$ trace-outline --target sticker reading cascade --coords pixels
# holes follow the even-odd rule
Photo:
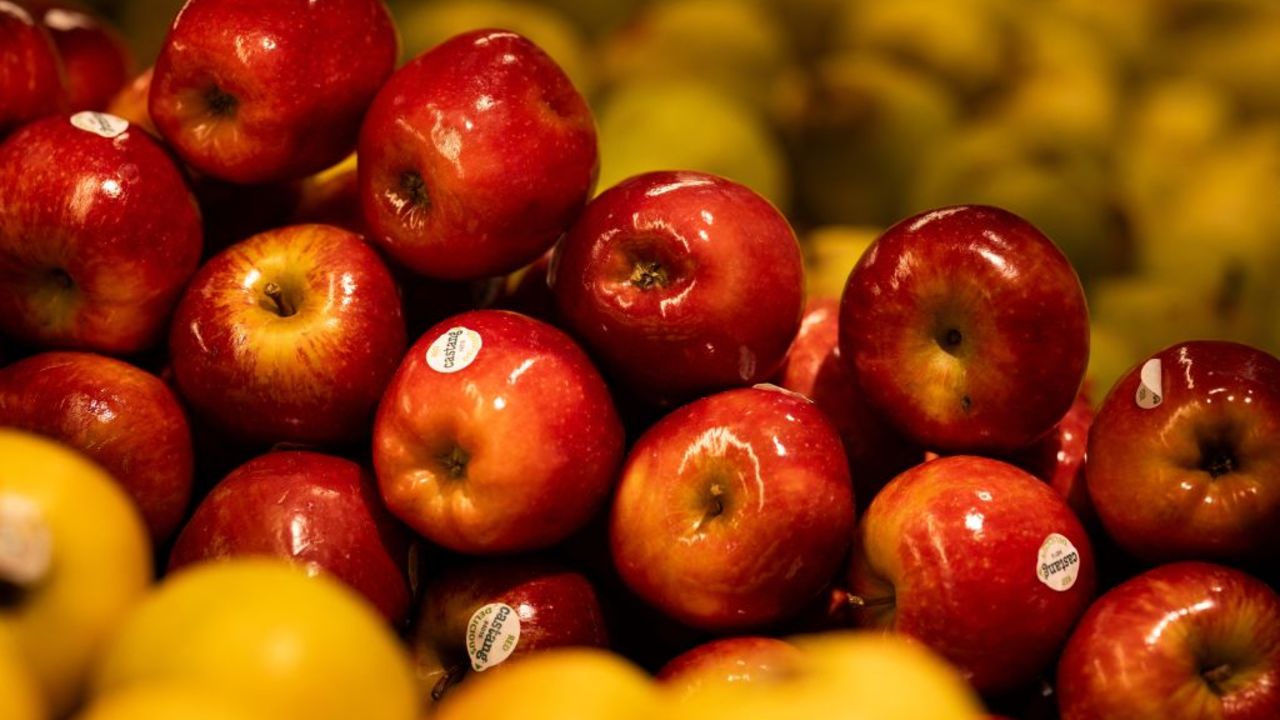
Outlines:
[[[1057,533],[1050,533],[1039,548],[1036,572],[1038,580],[1055,591],[1064,592],[1070,589],[1075,583],[1079,575],[1080,557],[1077,550],[1067,537]]]
[[[433,370],[443,373],[454,373],[466,368],[475,360],[482,347],[482,337],[475,331],[462,326],[455,326],[446,331],[434,340],[426,351],[426,361]]]
[[[90,111],[82,111],[73,115],[70,119],[71,124],[81,130],[95,134],[108,139],[113,139],[128,130],[129,124],[126,120],[117,116],[105,113]]]
[[[30,499],[17,495],[0,493],[0,579],[5,579],[21,586],[33,584],[43,578],[49,570],[52,560],[52,540],[50,531],[39,508]]]
[[[474,670],[480,672],[503,662],[514,652],[519,641],[520,633],[520,618],[512,607],[504,603],[491,603],[481,607],[473,613],[468,623],[466,637],[466,648]]]

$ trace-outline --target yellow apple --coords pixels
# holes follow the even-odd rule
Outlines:
[[[838,299],[842,296],[847,279],[853,268],[866,250],[880,234],[880,229],[867,226],[832,225],[819,227],[811,231],[803,238],[802,247],[805,253],[805,264],[806,296],[810,298],[828,297]]]
[[[598,720],[648,720],[662,716],[658,690],[644,673],[619,656],[603,650],[584,648],[551,649],[531,656],[517,663],[487,672],[458,687],[439,707],[437,720],[561,720],[571,718]]]
[[[322,575],[311,576],[281,559],[241,558],[191,566],[171,576],[126,620],[96,667],[91,688],[98,697],[136,686],[169,681],[208,687],[275,720],[411,720],[419,709],[407,653],[373,607],[340,583]]]
[[[771,682],[740,684],[703,684],[696,691],[672,698],[669,720],[726,720],[744,718],[763,720],[833,717],[884,720],[977,720],[985,717],[981,702],[957,670],[927,648],[902,636],[865,632],[836,632],[791,639],[803,653],[792,673]]]
[[[556,11],[536,3],[517,0],[446,0],[442,2],[426,2],[419,0],[403,0],[389,4],[401,35],[401,56],[407,60],[455,35],[476,29],[499,28],[510,30],[529,38],[555,60],[584,95],[589,95],[596,85],[595,69],[584,38],[577,28]]]
[[[46,717],[45,704],[35,679],[28,670],[15,640],[6,628],[0,626],[0,711],[0,715],[7,720],[41,720]]]
[[[77,703],[92,659],[124,616],[142,598],[151,580],[151,547],[141,516],[119,484],[99,467],[72,450],[47,439],[12,430],[0,429],[0,580],[11,596],[0,607],[0,632],[11,632],[53,715],[61,717]]]
[[[678,169],[702,171],[720,175],[748,186],[784,210],[787,205],[789,187],[785,155],[766,123],[751,108],[707,84],[694,81],[639,81],[618,86],[596,111],[602,172],[596,188],[602,191],[624,179],[647,171]]]
[[[133,685],[101,697],[75,716],[73,720],[270,720],[271,716],[255,712],[250,708],[231,699],[215,687],[172,683]]]

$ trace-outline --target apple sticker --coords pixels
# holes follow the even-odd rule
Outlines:
[[[1162,403],[1162,366],[1160,358],[1153,358],[1146,361],[1140,370],[1140,381],[1135,396],[1136,405],[1144,409],[1153,409]]]
[[[77,128],[100,136],[109,139],[115,138],[127,131],[129,126],[128,122],[122,118],[110,114],[91,111],[82,111],[73,115],[70,119],[71,124]]]
[[[456,326],[441,334],[429,347],[426,354],[426,361],[432,369],[442,373],[454,373],[466,368],[474,361],[482,347],[482,340],[480,334],[466,327]]]
[[[1064,592],[1070,589],[1075,583],[1079,574],[1080,555],[1068,538],[1058,533],[1051,533],[1044,540],[1039,550],[1036,572],[1038,580],[1055,591]]]
[[[42,579],[50,567],[52,556],[52,541],[49,529],[38,507],[26,497],[10,494],[0,494],[0,578],[5,578],[21,586],[29,585]]]
[[[518,643],[520,635],[520,620],[515,610],[505,603],[491,603],[481,607],[474,612],[468,622],[466,637],[466,648],[474,670],[480,672],[501,663],[513,653]]]

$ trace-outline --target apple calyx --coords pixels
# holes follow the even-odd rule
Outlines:
[[[239,101],[235,96],[228,93],[215,84],[210,86],[202,96],[211,115],[218,118],[226,118],[234,116],[238,108]]]
[[[267,308],[283,318],[291,317],[297,313],[297,308],[295,304],[286,294],[281,286],[274,282],[268,282],[264,287],[263,292],[272,303]]]
[[[439,459],[449,477],[456,479],[460,479],[465,478],[467,466],[471,456],[462,448],[458,444],[453,444],[449,450],[439,455]]]
[[[721,482],[713,482],[708,489],[707,506],[706,512],[698,524],[696,530],[700,532],[712,521],[716,518],[724,514],[726,507],[725,491]]]
[[[941,349],[954,356],[957,354],[959,348],[963,341],[963,334],[957,328],[949,327],[940,331],[936,337],[936,341]]]
[[[1223,696],[1229,692],[1228,683],[1232,678],[1235,669],[1228,663],[1222,663],[1202,671],[1201,675],[1209,689],[1217,696]]]
[[[63,290],[69,290],[75,287],[75,281],[67,271],[61,268],[53,268],[48,274],[51,281],[59,288]]]
[[[1218,437],[1201,442],[1199,468],[1215,479],[1239,469],[1239,462],[1235,450],[1235,444],[1225,437]]]
[[[419,172],[412,170],[401,172],[399,179],[398,195],[403,203],[403,207],[429,209],[431,205],[430,197],[427,192],[425,180]]]
[[[641,290],[647,290],[666,287],[669,281],[669,275],[667,269],[660,262],[653,260],[640,260],[635,263],[633,271],[629,279],[630,284]]]
[[[435,702],[439,702],[449,690],[460,682],[469,670],[465,664],[457,663],[448,666],[432,688],[430,693],[431,699]]]

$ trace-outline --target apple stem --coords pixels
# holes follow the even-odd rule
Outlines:
[[[1209,687],[1215,694],[1220,696],[1224,694],[1223,684],[1229,679],[1232,673],[1232,668],[1229,664],[1223,663],[1203,672],[1202,676]]]
[[[848,604],[856,608],[866,608],[890,606],[895,603],[896,598],[892,595],[868,598],[852,594],[847,594],[847,600]]]
[[[285,295],[281,287],[276,282],[268,282],[264,288],[264,293],[274,302],[276,313],[282,317],[289,317],[296,314],[296,309]]]
[[[439,702],[450,689],[461,681],[467,671],[467,666],[460,664],[455,664],[446,668],[445,672],[434,685],[431,691],[431,697],[433,701]]]

